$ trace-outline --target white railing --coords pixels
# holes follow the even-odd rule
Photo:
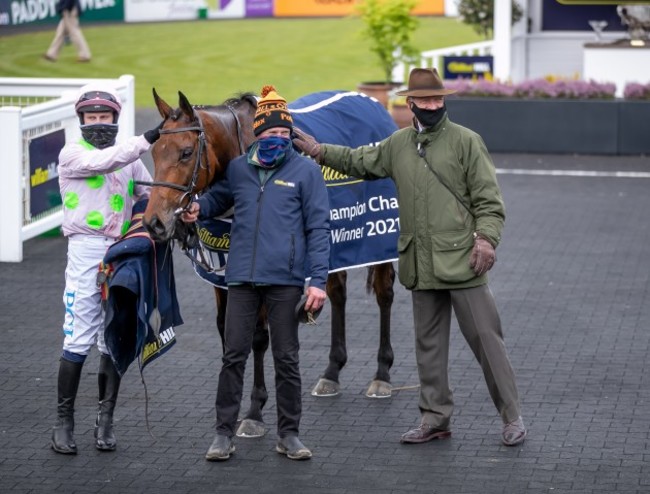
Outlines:
[[[30,213],[30,165],[29,146],[30,140],[64,129],[66,142],[80,137],[79,123],[73,107],[79,88],[88,83],[107,80],[101,79],[0,78],[0,165],[3,173],[0,182],[0,196],[2,203],[0,210],[0,262],[21,262],[23,258],[23,242],[61,225],[63,217],[62,206],[57,206],[34,217]],[[118,79],[109,81],[114,84],[123,103],[120,119],[118,139],[133,136],[135,127],[134,76],[124,75]],[[51,180],[57,177],[47,177]]]
[[[419,64],[408,64],[401,63],[396,66],[393,71],[393,81],[402,83],[408,80],[408,75],[412,68],[418,67],[429,68],[436,68],[441,75],[442,73],[442,57],[449,56],[478,55],[476,56],[489,55],[493,53],[494,44],[493,40],[437,49],[421,52]]]

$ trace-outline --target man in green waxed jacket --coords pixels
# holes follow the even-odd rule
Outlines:
[[[338,145],[320,144],[299,129],[295,129],[294,145],[321,164],[358,178],[369,179],[392,177],[397,187],[399,202],[400,237],[398,242],[400,282],[412,292],[416,355],[420,384],[420,424],[402,435],[401,443],[420,443],[451,436],[450,421],[453,409],[453,397],[448,382],[448,357],[452,307],[462,333],[481,366],[492,399],[503,421],[502,442],[509,447],[523,443],[527,433],[522,419],[515,377],[504,344],[500,320],[492,294],[487,285],[487,272],[495,262],[495,249],[499,243],[505,217],[504,206],[494,167],[482,138],[476,133],[449,120],[443,97],[456,91],[445,89],[436,70],[416,68],[411,71],[407,89],[396,93],[407,97],[407,103],[415,116],[412,127],[399,130],[375,146],[364,146],[354,149]]]

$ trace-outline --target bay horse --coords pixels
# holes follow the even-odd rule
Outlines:
[[[256,97],[251,93],[244,93],[215,106],[193,106],[179,90],[179,108],[173,109],[153,89],[153,96],[158,110],[164,121],[160,131],[161,136],[151,149],[154,166],[154,176],[148,205],[144,214],[143,224],[156,241],[175,239],[186,243],[191,235],[179,216],[195,194],[199,194],[220,178],[229,162],[243,153],[255,139],[252,125],[257,105]],[[368,291],[374,291],[380,311],[380,330],[377,371],[366,393],[367,397],[382,398],[391,397],[390,370],[394,358],[390,338],[390,316],[394,293],[393,288],[395,272],[391,261],[369,267],[366,285]],[[312,396],[334,396],[340,393],[339,374],[347,362],[345,309],[347,297],[345,270],[329,274],[326,287],[331,306],[331,342],[328,365],[312,392]],[[264,375],[264,355],[269,345],[269,335],[263,308],[257,322],[253,342],[253,382],[249,409],[245,414],[237,432],[237,436],[258,437],[265,434],[262,410],[268,398]],[[228,290],[215,286],[217,328],[223,345]]]

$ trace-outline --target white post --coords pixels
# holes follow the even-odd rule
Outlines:
[[[124,84],[126,86],[127,100],[128,104],[124,105],[123,106],[119,121],[120,129],[123,133],[124,136],[129,137],[135,135],[135,79],[133,75],[122,75],[119,79],[120,84]]]
[[[2,203],[0,210],[0,262],[21,262],[23,258],[22,232],[24,211],[23,210],[23,145],[20,107],[6,106],[8,107],[0,107],[0,133],[0,148],[2,155],[0,162],[2,166],[2,178],[0,182],[0,196]]]
[[[444,0],[444,15],[447,17],[456,17],[458,16],[458,12],[457,1],[459,0]]]
[[[493,28],[494,36],[494,77],[502,81],[506,81],[510,79],[511,63],[511,39],[512,11],[511,0],[494,0],[494,24]]]

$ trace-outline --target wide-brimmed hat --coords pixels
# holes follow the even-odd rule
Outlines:
[[[395,92],[395,94],[401,96],[423,97],[438,96],[443,96],[456,93],[456,90],[449,89],[445,89],[442,81],[436,69],[424,68],[414,68],[410,73],[407,89]]]

